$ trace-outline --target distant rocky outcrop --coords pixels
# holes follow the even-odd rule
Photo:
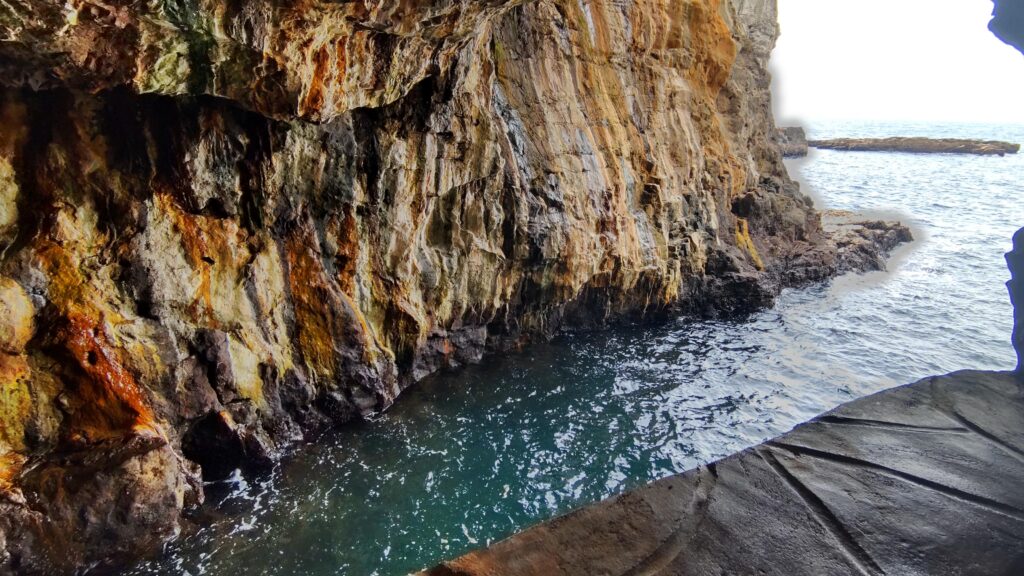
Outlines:
[[[1019,144],[998,141],[965,139],[938,139],[919,137],[891,137],[887,138],[845,138],[825,140],[810,140],[809,145],[815,148],[848,151],[868,151],[922,153],[942,153],[988,155],[1016,154],[1020,148]]]
[[[784,157],[802,157],[808,155],[808,143],[804,129],[801,127],[783,127],[776,130],[776,140]]]

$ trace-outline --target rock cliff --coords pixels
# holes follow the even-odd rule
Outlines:
[[[426,374],[572,326],[596,327],[613,321],[681,312],[735,314],[765,306],[782,286],[827,278],[837,270],[836,247],[824,239],[817,213],[787,176],[772,137],[767,60],[777,34],[773,0],[550,0],[296,1],[239,0],[73,1],[23,0],[0,7],[0,425],[0,567],[28,573],[114,563],[155,550],[179,530],[182,511],[202,501],[201,477],[270,463],[283,449],[319,428],[380,412],[407,386]]]

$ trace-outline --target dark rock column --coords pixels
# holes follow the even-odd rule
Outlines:
[[[1024,52],[1024,0],[994,0],[993,18],[989,25],[989,29],[1000,39]]]
[[[1011,279],[1007,284],[1012,302],[1014,306],[1014,329],[1012,338],[1013,344],[1018,356],[1017,372],[1024,372],[1024,227],[1013,236],[1013,250],[1005,255],[1011,275]]]

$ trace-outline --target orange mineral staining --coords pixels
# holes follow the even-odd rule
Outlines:
[[[70,355],[79,373],[73,392],[73,403],[71,419],[73,433],[83,435],[86,440],[92,441],[121,436],[127,433],[155,433],[154,417],[143,393],[132,375],[121,362],[118,349],[112,345],[102,322],[77,311],[68,313],[65,325],[58,331],[57,338]]]
[[[289,238],[286,245],[288,268],[288,279],[294,304],[299,347],[305,357],[307,364],[323,376],[334,375],[336,357],[334,339],[337,305],[332,306],[336,301],[327,283],[322,265],[315,251],[316,244],[308,234],[297,233]]]

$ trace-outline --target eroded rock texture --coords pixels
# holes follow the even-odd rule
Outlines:
[[[0,5],[0,255],[0,567],[28,572],[114,562],[153,550],[179,529],[180,512],[203,499],[199,476],[267,462],[311,430],[384,410],[405,386],[438,368],[476,361],[486,350],[505,348],[568,326],[598,326],[617,319],[679,312],[745,312],[768,304],[781,286],[825,278],[836,271],[835,246],[823,241],[818,216],[786,175],[774,142],[766,64],[777,33],[774,2],[767,0],[552,0],[372,1],[162,0],[150,2],[21,0]]]

